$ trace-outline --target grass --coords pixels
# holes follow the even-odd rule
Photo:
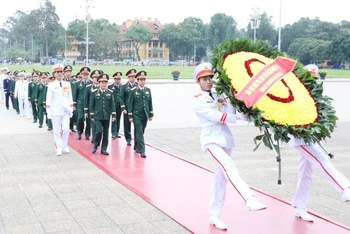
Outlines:
[[[194,66],[90,66],[91,70],[99,69],[103,70],[107,74],[111,76],[118,71],[122,72],[125,78],[125,74],[129,69],[134,68],[138,71],[143,70],[147,72],[147,79],[172,79],[171,71],[177,70],[181,73],[179,79],[191,79],[193,74]],[[33,69],[41,71],[45,71],[52,72],[52,65],[41,66],[43,65],[35,65],[31,66],[31,65],[26,66],[22,65],[7,65],[8,68],[13,71],[18,70],[18,71],[25,70],[30,73]],[[326,79],[335,78],[350,78],[350,70],[338,69],[321,69],[327,71]],[[73,66],[73,74],[76,74],[80,70],[81,66]]]

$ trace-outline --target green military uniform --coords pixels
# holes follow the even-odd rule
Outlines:
[[[77,119],[77,112],[76,108],[74,109],[73,110],[72,117],[70,119],[70,130],[74,132],[75,132],[74,125],[76,125]],[[72,77],[69,81],[71,85],[71,89],[73,98],[73,105],[76,105],[76,100],[74,100],[76,93],[76,84],[77,80],[73,78]]]
[[[108,145],[108,140],[110,120],[110,116],[112,115],[112,119],[116,117],[116,112],[114,102],[113,92],[107,88],[103,90],[99,88],[92,91],[90,98],[90,103],[89,107],[90,113],[91,118],[94,119],[96,126],[96,135],[94,141],[94,146],[92,152],[95,153],[102,140],[101,153],[107,155],[108,155],[107,149]],[[98,77],[99,82],[104,81],[108,81],[108,75],[104,74]]]
[[[46,123],[48,127],[48,130],[51,131],[53,129],[52,120],[47,117],[46,106],[46,101],[48,86],[51,81],[50,81],[45,85],[44,94],[44,98],[43,102],[45,106],[45,113],[46,119]]]
[[[112,122],[111,126],[111,130],[112,136],[113,139],[117,137],[120,138],[119,134],[120,124],[121,114],[122,112],[120,100],[121,86],[123,85],[117,85],[114,83],[110,85],[107,88],[113,91],[114,99],[116,110],[116,121]],[[113,75],[113,76],[117,75],[118,72]],[[120,76],[122,75],[119,71]]]
[[[130,94],[130,99],[129,97],[127,108],[128,106],[128,118],[133,119],[134,127],[134,142],[135,140],[134,150],[141,154],[142,157],[146,157],[145,152],[144,134],[147,123],[149,118],[153,116],[153,108],[151,90],[147,87],[142,88],[138,86],[138,87],[133,88]],[[141,77],[145,79],[144,75],[147,72],[141,71],[136,75],[136,78]]]
[[[17,80],[15,76],[17,76],[18,72],[15,71],[14,73],[14,77],[11,78],[10,87],[10,95],[14,97],[15,88],[16,82]],[[20,113],[19,110],[19,106],[18,99],[16,98],[14,98],[14,107],[18,115]]]
[[[35,102],[36,97],[35,97],[37,92],[38,84],[37,82],[31,81],[28,85],[28,101],[30,101],[31,102],[33,118],[33,122],[36,123],[38,119],[38,107],[35,105],[36,101]]]
[[[65,77],[64,76],[63,80],[69,82],[71,86],[72,95],[73,99],[73,105],[75,105],[75,101],[74,99],[76,90],[75,89],[75,85],[76,79],[73,77],[67,78],[65,73],[66,73],[73,70],[72,66],[70,65],[66,65],[63,69],[63,70]],[[76,124],[77,113],[76,109],[73,109],[73,113],[71,118],[70,119],[69,127],[72,132],[76,132],[76,130],[74,128],[75,122]]]
[[[91,119],[90,116],[89,109],[90,99],[92,91],[97,90],[99,86],[94,84],[90,84],[86,86],[85,92],[84,97],[85,95],[84,102],[85,100],[84,107],[84,114],[88,114],[89,115],[89,119]],[[91,129],[92,137],[91,142],[93,143],[95,138],[96,126],[95,122],[92,122],[91,120]]]
[[[75,98],[72,99],[75,100],[76,104],[77,114],[77,123],[78,139],[80,138],[82,133],[85,132],[85,133],[86,140],[90,138],[91,128],[91,122],[90,118],[86,118],[86,120],[85,131],[84,130],[84,122],[85,116],[84,118],[85,95],[86,86],[92,83],[90,80],[86,80],[88,81],[77,81],[75,85]]]
[[[137,87],[137,83],[132,84],[129,82],[127,82],[127,83],[121,86],[120,93],[120,99],[121,111],[128,110],[127,105],[128,105],[128,101],[131,89],[135,87]],[[124,130],[124,135],[128,145],[131,145],[131,124],[128,119],[128,114],[124,114],[123,124]]]
[[[47,99],[44,97],[45,93],[45,88],[46,84],[42,82],[39,82],[37,86],[36,92],[35,95],[35,105],[37,106],[38,110],[38,116],[39,124],[39,128],[42,128],[43,122],[43,118],[45,110],[45,109],[44,105],[47,103],[44,104],[44,100]]]

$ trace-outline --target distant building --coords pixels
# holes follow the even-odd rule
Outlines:
[[[158,31],[163,27],[156,17],[153,21],[150,17],[147,21],[139,20],[126,20],[119,28],[121,36],[125,35],[127,31],[130,27],[142,24],[152,32],[153,37],[148,43],[140,45],[139,51],[139,55],[141,60],[169,60],[169,50],[164,42],[160,41],[158,37]],[[81,59],[81,54],[80,52],[81,46],[85,46],[86,42],[78,41],[72,36],[67,36],[65,50],[57,50],[57,59],[64,60],[68,63]],[[131,41],[124,39],[120,40],[121,45],[119,48],[115,48],[119,58],[124,59],[130,59],[137,60],[137,57],[135,53],[135,50],[131,44]],[[93,42],[89,42],[89,44],[93,44]]]
[[[169,49],[167,48],[165,43],[159,40],[158,35],[159,30],[162,28],[162,24],[158,20],[156,17],[154,20],[148,17],[148,20],[136,20],[138,19],[133,20],[127,19],[119,28],[121,35],[125,35],[127,31],[130,27],[135,26],[141,24],[148,28],[153,35],[153,37],[148,43],[140,45],[139,51],[139,55],[141,60],[169,60]],[[135,50],[129,41],[125,39],[122,39],[122,44],[121,51],[119,51],[119,57],[128,58],[132,58],[137,59],[137,56],[135,56]]]

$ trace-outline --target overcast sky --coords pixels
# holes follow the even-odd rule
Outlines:
[[[210,17],[217,13],[224,13],[233,17],[238,24],[238,28],[245,28],[248,23],[254,7],[257,6],[261,12],[265,12],[272,17],[273,24],[278,27],[279,23],[280,1],[282,1],[282,26],[286,24],[290,24],[297,21],[302,17],[308,17],[313,18],[318,17],[323,21],[328,21],[338,23],[344,20],[350,21],[349,4],[349,0],[324,1],[320,0],[246,0],[239,1],[233,0],[225,0],[203,1],[176,0],[172,1],[156,0],[147,1],[141,0],[128,0],[124,1],[106,0],[89,0],[91,4],[91,15],[93,19],[102,18],[106,18],[112,23],[120,24],[127,19],[131,19],[140,18],[146,21],[148,17],[157,18],[162,24],[169,23],[178,23],[189,17],[197,17],[202,19],[204,23],[210,23]],[[57,13],[63,26],[67,27],[68,23],[76,18],[83,19],[85,8],[85,0],[50,0],[55,5]],[[2,2],[0,14],[0,26],[2,26],[6,19],[14,14],[18,10],[29,12],[30,10],[39,8],[39,4],[40,0],[9,0]],[[213,4],[205,3],[209,2]]]

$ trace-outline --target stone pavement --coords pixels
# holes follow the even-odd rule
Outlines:
[[[1,103],[0,111],[0,233],[189,233],[183,227],[124,187],[77,153],[72,150],[70,154],[57,157],[54,149],[53,136],[44,128],[39,130],[38,125],[24,118],[20,118],[13,110],[7,111]],[[213,160],[201,152],[199,141],[200,129],[197,121],[191,110],[188,98],[198,88],[191,84],[162,83],[150,83],[154,101],[155,117],[146,130],[146,142],[160,148],[213,170]],[[286,145],[282,147],[282,185],[277,185],[277,166],[273,152],[262,147],[253,153],[254,144],[252,139],[259,132],[256,128],[243,122],[231,126],[236,140],[236,147],[232,154],[242,177],[252,186],[291,202],[297,184],[298,160],[297,152]],[[350,204],[341,203],[339,196],[319,172],[316,170],[311,190],[308,209],[350,226]],[[342,121],[338,122],[338,127],[330,140],[324,144],[336,157],[331,162],[350,179],[349,141],[350,121],[348,107],[342,99],[336,97],[337,112],[341,114]],[[349,82],[327,90],[332,97],[343,89],[348,90]],[[349,100],[348,93],[343,93],[344,100]]]
[[[39,129],[38,125],[18,115],[12,110],[7,111],[1,103],[0,108],[0,234],[5,233],[31,233],[35,234],[42,233],[115,233],[189,233],[187,230],[157,209],[114,180],[83,157],[73,150],[68,154],[58,157],[55,152],[52,134],[44,128]]]

